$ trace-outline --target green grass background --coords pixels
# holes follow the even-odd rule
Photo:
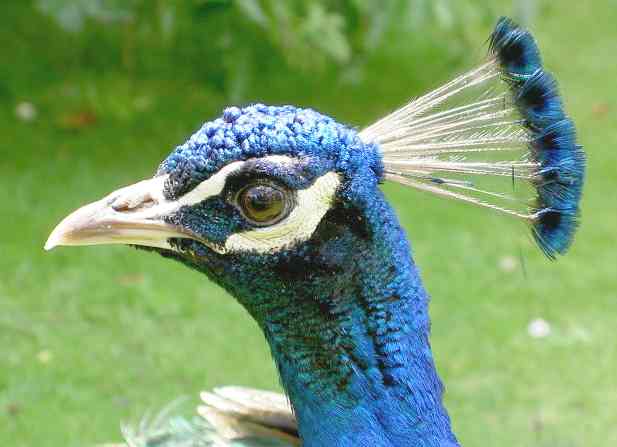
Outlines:
[[[58,41],[51,25],[29,27],[28,9],[5,4],[0,33],[2,62],[0,86],[0,445],[9,447],[82,446],[119,439],[119,422],[134,420],[180,396],[187,396],[189,413],[200,389],[228,383],[278,389],[277,377],[266,346],[255,324],[233,299],[198,274],[156,256],[121,247],[73,248],[44,253],[42,247],[53,226],[69,211],[122,185],[150,176],[162,158],[202,123],[219,114],[226,98],[194,81],[151,73],[143,78],[128,77],[119,71],[66,69],[48,62],[71,50],[69,41]],[[533,26],[549,68],[558,76],[568,109],[578,125],[589,163],[581,229],[570,254],[557,262],[548,262],[533,245],[523,225],[486,211],[433,198],[392,185],[383,186],[407,229],[428,290],[432,294],[433,345],[455,429],[464,446],[607,447],[617,446],[617,62],[617,1],[611,0],[545,2]],[[481,37],[466,58],[452,62],[427,55],[406,65],[414,72],[399,71],[392,60],[370,66],[366,83],[354,86],[296,81],[263,79],[246,100],[314,106],[345,122],[363,125],[395,105],[478,61],[484,49]],[[528,323],[539,316],[552,324],[551,336],[533,340],[527,333]],[[20,101],[31,101],[39,111],[35,122],[18,121],[14,109]],[[97,119],[92,125],[71,125],[85,109]],[[503,258],[515,258],[514,270],[499,268]],[[491,32],[488,27],[476,30],[480,37]]]

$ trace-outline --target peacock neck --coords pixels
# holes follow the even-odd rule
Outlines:
[[[430,323],[428,312],[428,298],[410,253],[410,247],[394,213],[378,191],[364,207],[350,207],[340,202],[326,215],[309,243],[299,250],[285,254],[274,264],[262,264],[263,289],[246,291],[232,290],[261,326],[269,343],[284,385],[296,413],[304,447],[338,446],[402,446],[451,447],[459,445],[451,431],[449,417],[442,403],[442,385],[436,371],[429,342]]]

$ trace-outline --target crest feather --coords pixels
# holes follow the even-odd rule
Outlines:
[[[535,240],[549,258],[567,252],[578,224],[579,206],[584,179],[585,157],[581,146],[577,145],[574,124],[565,114],[555,79],[543,68],[539,51],[533,36],[508,19],[501,18],[490,39],[488,60],[483,64],[404,106],[360,132],[360,138],[365,142],[378,144],[382,153],[386,179],[424,191],[499,211],[530,222]]]

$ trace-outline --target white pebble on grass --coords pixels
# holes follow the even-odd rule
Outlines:
[[[507,255],[508,256],[503,256],[499,261],[499,268],[503,271],[509,273],[510,273],[516,270],[517,266],[517,260],[515,257]]]
[[[49,350],[42,350],[37,354],[37,358],[40,363],[43,364],[47,364],[51,362],[53,358],[53,353]]]
[[[545,338],[551,334],[551,327],[549,323],[545,320],[541,318],[536,318],[530,322],[527,329],[530,336],[534,338]]]
[[[37,110],[35,106],[30,102],[24,101],[17,104],[15,111],[16,116],[21,120],[26,122],[30,122],[36,119],[37,115]]]

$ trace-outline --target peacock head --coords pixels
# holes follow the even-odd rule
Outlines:
[[[364,209],[375,196],[384,173],[377,145],[364,143],[356,131],[312,110],[288,106],[276,107],[257,104],[242,108],[228,107],[221,117],[205,124],[162,162],[153,178],[122,188],[68,216],[52,233],[46,245],[47,249],[60,245],[126,244],[157,251],[165,256],[177,259],[205,273],[238,296],[254,296],[264,283],[271,287],[284,287],[284,281],[306,279],[320,271],[332,269],[334,260],[343,259],[342,252],[360,249],[358,237],[367,233],[358,230]]]

